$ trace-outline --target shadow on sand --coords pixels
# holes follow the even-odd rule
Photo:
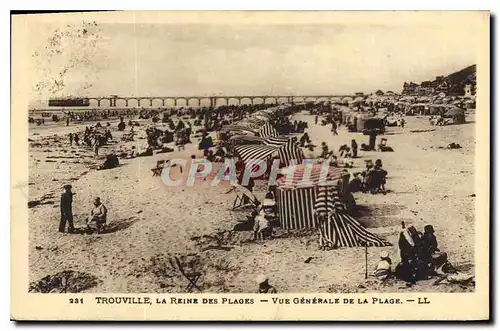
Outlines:
[[[130,217],[124,219],[113,221],[108,225],[102,233],[104,234],[109,233],[113,233],[115,232],[124,230],[128,228],[137,221],[140,220],[136,217]]]
[[[105,234],[117,232],[128,228],[139,219],[137,217],[131,217],[127,218],[113,221],[109,223],[101,233],[101,234]],[[74,229],[73,234],[87,235],[96,233],[89,229],[85,226],[86,227],[78,227]]]
[[[400,216],[401,212],[407,208],[403,205],[393,204],[386,204],[384,205],[357,205],[353,211],[353,216],[364,226],[368,228],[389,227],[401,225],[401,221],[412,221],[409,219],[405,219]]]

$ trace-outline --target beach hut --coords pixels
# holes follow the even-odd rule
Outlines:
[[[385,133],[385,116],[369,116],[371,117],[364,118],[363,121],[363,129],[359,132],[363,132],[363,134],[368,135],[372,133],[381,134]]]
[[[355,127],[357,132],[363,132],[363,131],[365,128],[365,124],[368,119],[373,118],[374,117],[370,114],[366,113],[357,113],[355,117]]]

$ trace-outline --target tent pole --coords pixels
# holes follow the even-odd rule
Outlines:
[[[368,253],[367,249],[368,247],[366,241],[365,244],[365,279],[368,279],[368,262],[367,257]]]

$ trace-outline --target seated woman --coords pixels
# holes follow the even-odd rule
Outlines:
[[[98,196],[94,200],[94,207],[91,211],[90,215],[88,219],[87,224],[88,229],[92,232],[97,232],[98,234],[102,232],[107,222],[107,209]]]
[[[130,151],[128,153],[124,153],[126,154],[125,157],[127,159],[131,159],[135,157],[136,156],[135,153],[136,153],[135,146],[132,146]]]
[[[352,168],[354,163],[352,159],[352,153],[349,147],[345,146],[345,150],[344,148],[342,155],[341,153],[341,163],[343,167],[348,168]]]
[[[328,156],[326,160],[327,164],[330,166],[334,167],[338,167],[338,162],[337,158],[334,154],[333,151],[330,151]]]
[[[359,172],[355,172],[353,175],[354,177],[349,183],[348,185],[349,191],[353,193],[358,192],[362,190],[362,181],[360,177],[359,178],[360,174]]]
[[[386,193],[385,186],[386,182],[387,172],[382,167],[382,162],[379,158],[375,163],[375,166],[371,170],[369,169],[366,174],[366,189],[370,191],[373,194],[380,192],[384,194]],[[368,169],[368,164],[367,167]]]
[[[437,240],[434,234],[434,230],[432,225],[426,225],[424,228],[424,233],[422,237],[422,249],[420,253],[420,258],[427,263],[431,263],[433,255],[437,252],[439,252]]]
[[[137,154],[138,157],[147,156],[152,156],[153,154],[153,147],[149,145],[144,149],[143,149],[139,152]]]

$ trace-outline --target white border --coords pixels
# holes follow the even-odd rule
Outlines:
[[[62,8],[69,10],[97,9],[106,10],[119,7],[123,9],[135,10],[142,9],[151,10],[155,9],[186,10],[192,9],[205,10],[243,10],[247,9],[262,10],[389,10],[491,10],[494,15],[499,13],[499,1],[486,0],[462,1],[454,1],[446,4],[433,0],[422,0],[410,3],[396,0],[390,1],[351,0],[342,2],[331,3],[327,1],[311,0],[306,1],[290,0],[279,2],[274,2],[267,0],[255,0],[246,2],[225,0],[197,1],[185,1],[171,2],[142,0],[138,2],[112,2],[106,3],[96,0],[87,0],[83,2],[76,2],[47,0],[41,1],[16,1],[14,4],[17,10]],[[2,49],[2,63],[1,68],[2,88],[0,93],[4,94],[1,99],[4,103],[4,117],[0,124],[0,142],[6,155],[10,155],[10,52],[7,46],[10,42],[10,18],[7,10],[11,10],[6,2],[2,2],[0,6],[5,7],[2,23],[2,45],[6,46]],[[3,221],[4,230],[1,251],[5,257],[9,256],[10,243],[9,233],[10,206],[9,192],[10,188],[10,156],[2,158],[0,175],[1,181],[1,211],[9,211]],[[1,274],[4,291],[1,304],[3,312],[1,322],[2,330],[10,330],[16,326],[8,320],[10,310],[9,279],[10,271],[5,269]],[[79,329],[86,329],[101,330],[106,326],[94,326],[86,325],[77,327]],[[42,325],[41,329],[50,330],[58,326],[50,325]],[[498,95],[500,88],[497,86],[491,95]],[[496,127],[500,127],[500,120],[498,115],[495,121]],[[196,330],[202,325],[196,325],[185,328]],[[498,233],[500,226],[496,225],[496,238],[499,238]],[[220,328],[233,326],[212,325],[212,327]],[[10,264],[7,257],[4,262],[9,269]],[[169,328],[181,328],[177,325],[170,325]],[[339,325],[333,325],[328,327],[336,328],[343,327]],[[499,140],[495,139],[496,147],[500,146]],[[422,325],[428,330],[434,326]],[[498,36],[494,35],[495,43],[498,43]],[[264,330],[269,327],[260,325]],[[391,327],[402,327],[399,325],[392,325]],[[497,76],[495,70],[492,77]],[[281,326],[281,328],[288,328],[288,326]],[[493,242],[495,250],[497,245]],[[455,327],[453,324],[447,327]],[[370,328],[375,326],[370,324]],[[380,325],[379,327],[389,327]],[[58,327],[67,327],[62,325]]]

